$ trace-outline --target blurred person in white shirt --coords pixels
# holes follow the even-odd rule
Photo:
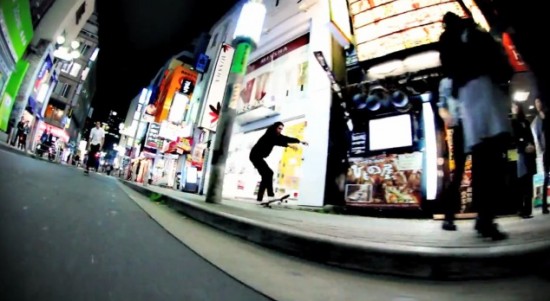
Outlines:
[[[90,166],[96,168],[97,153],[101,150],[104,143],[105,137],[105,131],[101,128],[101,124],[98,120],[92,129],[90,133],[88,147],[88,158],[85,173],[89,173]]]

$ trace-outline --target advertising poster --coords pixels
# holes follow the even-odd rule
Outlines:
[[[237,113],[242,114],[260,107],[265,107],[275,110],[286,101],[291,101],[305,97],[305,91],[308,81],[308,54],[309,34],[306,34],[284,45],[251,63],[248,67],[244,82],[246,83],[241,93],[237,108]]]
[[[276,186],[278,192],[282,194],[291,194],[291,198],[297,198],[298,196],[299,187],[303,154],[303,149],[300,147],[296,150],[289,148],[283,148],[282,156],[278,165],[277,181]],[[283,133],[285,136],[294,137],[304,141],[304,132],[307,125],[307,121],[300,122],[286,125]]]
[[[544,182],[544,174],[542,173],[538,173],[533,176],[533,191],[534,189],[533,196],[533,207],[536,208],[541,208],[542,206],[542,198]],[[548,192],[550,192],[549,188],[547,187]],[[550,197],[550,193],[546,194]]]
[[[226,88],[227,80],[229,75],[230,69],[235,51],[235,49],[228,44],[223,43],[220,48],[212,74],[209,87],[204,101],[205,105],[203,111],[200,123],[200,127],[212,131],[216,130],[218,120],[221,108],[221,103],[224,97]]]
[[[0,28],[5,38],[14,61],[16,62],[22,58],[25,51],[32,39],[34,33],[31,15],[30,4],[29,0],[2,0],[0,3]]]
[[[420,206],[422,195],[422,188],[421,184],[422,174],[422,164],[423,156],[422,152],[412,152],[414,153],[381,155],[365,158],[358,158],[350,159],[351,166],[348,171],[345,188],[345,198],[348,205],[375,206]]]

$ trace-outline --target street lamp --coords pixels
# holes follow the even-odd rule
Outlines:
[[[206,198],[206,202],[211,203],[217,203],[221,202],[222,196],[224,176],[228,150],[231,138],[234,120],[235,120],[237,102],[242,89],[242,85],[247,67],[249,54],[258,44],[263,28],[266,12],[266,8],[261,0],[250,0],[243,5],[237,24],[232,43],[235,52],[227,82],[220,115],[216,131],[216,135],[213,148],[212,162],[212,166]]]

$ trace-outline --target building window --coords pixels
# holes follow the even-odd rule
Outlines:
[[[44,116],[46,119],[60,123],[61,123],[65,114],[65,106],[55,103],[49,103],[47,107]]]
[[[87,57],[92,47],[93,46],[87,45],[89,44],[82,43],[81,47],[80,48],[80,52],[83,57]]]
[[[214,47],[217,43],[218,35],[218,33],[216,33],[212,39],[212,41],[210,47],[210,48]]]
[[[97,58],[99,50],[99,48],[95,48],[95,49],[90,58],[90,61],[95,61]]]
[[[62,82],[58,82],[54,90],[54,93],[67,99],[71,91],[72,87],[70,84]]]
[[[72,62],[62,61],[61,64],[61,71],[65,73],[69,73],[71,69],[72,65]]]
[[[86,67],[83,71],[81,75],[81,80],[84,81],[85,81],[89,73],[90,69],[89,67]]]
[[[74,77],[78,77],[81,69],[83,67],[80,64],[75,62],[72,66],[69,74]]]

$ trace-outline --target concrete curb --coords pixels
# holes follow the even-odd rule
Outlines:
[[[404,245],[356,242],[287,228],[276,227],[270,224],[214,210],[215,206],[177,199],[167,195],[163,195],[169,206],[194,219],[217,229],[263,246],[305,259],[350,269],[379,274],[386,274],[419,278],[456,280],[461,279],[492,278],[516,275],[534,271],[547,261],[550,248],[550,241],[523,245],[480,248],[440,248],[405,246]],[[153,194],[158,194],[149,190],[145,187],[125,181],[120,181],[130,188],[148,197]]]

